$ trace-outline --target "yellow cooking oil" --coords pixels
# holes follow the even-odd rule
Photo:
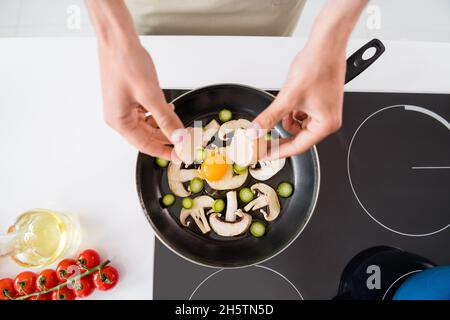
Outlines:
[[[14,225],[9,228],[8,234],[12,235],[11,240],[11,250],[10,255],[14,261],[23,266],[28,267],[42,267],[50,264],[64,255],[68,255],[76,251],[80,242],[80,227],[77,219],[71,216],[45,209],[35,209],[24,213],[18,217]]]

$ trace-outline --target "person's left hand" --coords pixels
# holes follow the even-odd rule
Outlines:
[[[152,156],[168,159],[174,158],[173,148],[169,145],[180,142],[181,135],[174,132],[184,128],[181,121],[174,111],[174,106],[167,103],[159,84],[156,71],[151,57],[136,37],[136,41],[118,38],[112,40],[106,44],[101,43],[99,49],[104,110],[104,117],[106,122],[140,151]]]

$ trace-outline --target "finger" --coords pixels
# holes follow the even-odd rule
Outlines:
[[[302,126],[300,122],[295,120],[293,117],[293,113],[291,111],[291,113],[285,116],[282,121],[282,125],[284,129],[290,133],[290,134],[295,135],[302,130]]]
[[[165,135],[160,129],[149,126],[149,134],[152,135],[152,139],[164,144],[171,144],[171,143],[167,137]]]
[[[299,132],[296,136],[290,138],[280,139],[278,148],[271,148],[270,152],[267,158],[270,159],[274,159],[283,158],[303,153],[322,140],[327,134],[313,132],[305,128]]]
[[[130,130],[125,130],[121,133],[126,139],[140,151],[151,156],[163,158],[169,160],[171,159],[172,147],[167,146],[158,135],[156,131],[160,131],[143,123]]]
[[[146,110],[143,107],[141,108],[145,110],[145,118],[148,123],[153,127],[157,128],[158,127],[158,123],[157,125],[156,121],[152,115],[152,113]],[[173,111],[174,110],[174,106],[173,104],[169,104],[169,105]]]
[[[184,128],[183,124],[180,119],[176,114],[173,109],[172,105],[167,104],[160,106],[151,108],[152,114],[157,124],[164,134],[168,137],[170,141],[174,144],[180,143],[179,138],[172,138],[176,130],[182,129]],[[182,137],[179,134],[178,137]]]
[[[149,134],[151,134],[155,140],[156,140],[164,144],[171,144],[171,143],[167,137],[159,130],[156,122],[150,112],[148,112],[143,106],[139,106],[135,109],[137,110],[139,122],[143,122],[145,123],[141,124],[149,127]]]
[[[293,112],[293,118],[298,121],[303,121],[307,119],[308,117],[308,116],[305,112],[301,111],[297,111]]]
[[[153,157],[156,157],[165,159],[171,161],[173,148],[155,141],[150,141],[146,144],[141,146],[136,146],[140,152],[147,154]]]
[[[254,127],[264,129],[271,129],[285,116],[289,113],[288,107],[280,101],[276,99],[276,100],[254,119],[253,123]]]
[[[152,115],[149,115],[147,112],[145,120],[148,124],[154,128],[158,128],[158,126],[156,122],[156,121]]]

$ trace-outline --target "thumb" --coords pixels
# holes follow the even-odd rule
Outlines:
[[[179,129],[183,129],[184,127],[183,123],[174,111],[173,104],[161,104],[163,105],[152,107],[151,110],[152,114],[158,126],[167,138],[174,144],[180,143],[179,142],[180,135],[175,134]]]
[[[270,130],[286,115],[290,112],[288,109],[282,102],[281,104],[279,100],[275,99],[266,109],[255,118],[253,122],[253,126],[257,128]]]

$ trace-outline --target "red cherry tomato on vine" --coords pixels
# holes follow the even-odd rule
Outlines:
[[[58,290],[53,291],[52,294],[51,299],[54,300],[75,300],[76,297],[74,292],[66,286],[60,288],[59,293]]]
[[[0,300],[8,300],[17,296],[17,293],[14,287],[14,280],[13,280],[9,278],[5,278],[0,280]]]
[[[104,267],[104,268],[94,272],[93,275],[93,281],[95,285],[96,288],[102,291],[106,291],[109,290],[115,286],[119,280],[119,275],[117,271],[114,267],[108,266]]]
[[[77,258],[77,264],[83,269],[87,268],[90,269],[95,267],[99,265],[100,263],[100,256],[97,251],[91,249],[87,249],[80,253]]]
[[[28,271],[24,271],[26,272],[22,272],[17,275],[14,281],[14,287],[17,292],[19,296],[30,294],[35,292],[36,273],[35,275],[35,273]]]
[[[81,270],[74,259],[64,259],[57,265],[56,272],[57,276],[60,281],[62,282],[66,282],[68,278],[76,276],[80,274]]]
[[[37,276],[35,285],[37,291],[44,291],[48,289],[50,289],[58,285],[59,281],[57,274],[54,270],[50,269],[46,269],[42,271],[41,271],[38,276]]]
[[[31,300],[51,300],[52,298],[52,292],[48,292],[50,293],[42,294],[41,294],[37,296],[33,296],[28,299]]]
[[[73,292],[75,293],[76,297],[80,298],[89,296],[95,289],[92,279],[90,275],[83,277],[77,281],[73,284]]]

